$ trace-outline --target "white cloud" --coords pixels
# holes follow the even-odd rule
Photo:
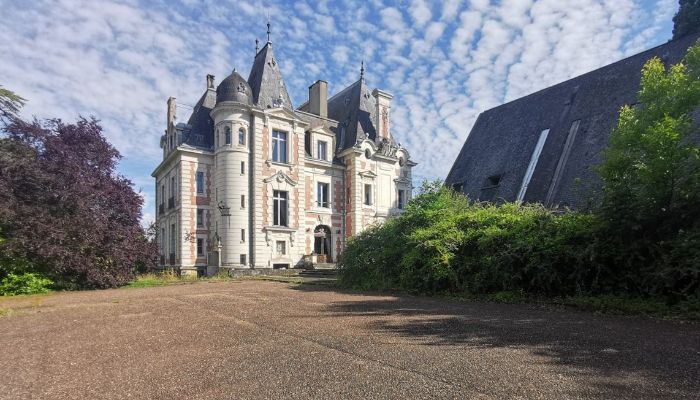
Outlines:
[[[393,132],[419,163],[415,176],[444,178],[480,111],[612,62],[666,40],[670,35],[669,22],[677,7],[676,0],[661,0],[652,5],[641,0],[504,0],[491,4],[490,0],[402,1],[390,5],[380,0],[332,2],[297,1],[290,5],[276,1],[196,2],[94,2],[74,0],[41,0],[16,6],[3,6],[4,27],[0,32],[0,83],[29,99],[25,114],[74,120],[78,114],[95,115],[102,120],[109,139],[125,156],[119,169],[144,189],[146,205],[144,220],[152,217],[154,208],[150,173],[160,160],[159,138],[164,128],[166,97],[175,95],[180,103],[193,105],[204,89],[206,73],[214,73],[220,82],[234,66],[245,76],[252,63],[255,37],[264,40],[268,12],[272,19],[272,40],[292,98],[297,106],[306,100],[308,85],[320,78],[328,81],[331,94],[358,79],[360,60],[366,61],[366,83],[393,92]],[[187,107],[181,107],[180,120],[187,118]]]

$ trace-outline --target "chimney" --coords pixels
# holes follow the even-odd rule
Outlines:
[[[309,112],[324,118],[327,118],[327,81],[319,80],[309,87]]]
[[[376,107],[375,111],[377,120],[374,121],[377,129],[377,140],[385,138],[390,139],[390,112],[392,95],[378,89],[374,89],[372,94],[375,98]]]
[[[206,78],[207,80],[207,89],[213,89],[214,87],[214,75],[211,74],[207,74]]]
[[[169,97],[167,101],[167,132],[168,134],[172,132],[172,127],[174,127],[176,118],[176,104],[175,100],[177,100],[173,97]]]

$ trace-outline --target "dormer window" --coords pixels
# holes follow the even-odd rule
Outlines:
[[[231,131],[230,127],[226,127],[225,130],[225,144],[227,145],[231,145],[232,141],[231,135]]]

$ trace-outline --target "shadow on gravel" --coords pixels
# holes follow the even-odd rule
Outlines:
[[[578,373],[593,379],[600,391],[625,393],[630,387],[624,383],[594,378],[613,377],[623,379],[632,376],[642,377],[642,386],[671,392],[674,396],[696,398],[700,392],[700,326],[696,324],[685,324],[635,317],[604,315],[576,311],[560,310],[534,305],[459,301],[442,298],[362,293],[319,285],[299,285],[294,289],[305,291],[331,291],[359,296],[357,301],[336,302],[327,306],[325,310],[331,316],[346,317],[355,315],[369,317],[368,328],[375,331],[405,337],[425,345],[498,348],[505,347],[525,348],[535,354],[546,357],[553,364],[575,368]],[[634,384],[635,391],[644,390],[638,379]],[[366,299],[374,295],[382,297],[378,299]]]

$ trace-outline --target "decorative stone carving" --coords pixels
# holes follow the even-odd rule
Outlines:
[[[386,138],[384,138],[379,142],[378,147],[378,151],[381,155],[390,157],[394,157],[399,148],[398,146]]]

